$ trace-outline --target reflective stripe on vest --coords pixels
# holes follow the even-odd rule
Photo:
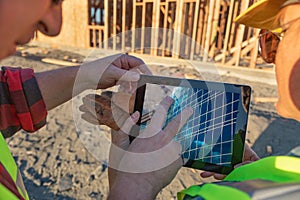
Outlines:
[[[24,186],[23,183],[22,179],[17,166],[3,137],[1,131],[0,134],[0,161],[4,169],[3,175],[5,176],[7,172],[8,175],[5,177],[10,176],[7,179],[11,178],[13,186],[11,187],[17,187],[17,191],[19,195],[21,195],[24,199],[29,200],[29,198]],[[0,182],[0,199],[7,199],[11,200],[15,199],[19,199],[18,197]],[[2,180],[4,181],[11,182],[8,180]]]
[[[226,183],[236,183],[240,186],[245,185],[251,181],[259,180],[267,182],[268,181],[275,183],[300,183],[300,158],[287,156],[276,156],[268,157],[260,160],[237,168],[228,175],[224,180],[225,184],[222,185],[217,183],[205,184],[201,186],[192,186],[189,188],[180,192],[179,192],[177,196],[179,200],[183,200],[185,196],[196,197],[201,197],[206,200],[225,199],[234,199],[247,200],[251,198],[250,194],[236,188],[231,184],[227,184]]]

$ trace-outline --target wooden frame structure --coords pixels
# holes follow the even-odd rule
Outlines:
[[[205,62],[215,62],[232,66],[246,66],[254,69],[259,64],[265,64],[258,57],[258,50],[257,39],[259,30],[239,25],[234,22],[234,18],[243,10],[255,2],[255,0],[85,0],[75,0],[71,1],[66,1],[63,8],[64,16],[69,14],[74,19],[79,20],[78,15],[82,15],[83,22],[76,21],[77,30],[77,34],[62,32],[58,42],[63,45],[64,39],[70,44],[69,38],[71,34],[79,41],[71,43],[76,46],[80,46],[105,49],[120,50],[124,52],[133,52],[158,56],[190,59]],[[73,4],[77,4],[75,10],[82,3],[81,12],[87,7],[87,12],[76,13],[76,15],[71,15],[70,8]],[[70,31],[70,24],[75,24],[74,20],[68,24],[66,17],[63,30]],[[85,39],[81,39],[85,35]]]
[[[255,68],[257,60],[257,41],[258,31],[241,25],[237,25],[233,20],[239,13],[253,3],[253,0],[213,0],[135,0],[131,1],[127,0],[115,0],[111,1],[107,0],[89,0],[89,2],[102,2],[101,9],[108,13],[104,18],[104,22],[98,25],[90,24],[90,47],[97,47],[107,49],[120,49],[124,51],[128,49],[135,52],[157,56],[164,56],[197,60],[205,62],[213,61],[228,65],[232,65],[239,66],[244,64],[243,60],[247,60],[250,68]],[[125,32],[131,30],[130,36],[128,38]],[[89,4],[91,8],[99,6]],[[152,29],[147,29],[147,27],[152,27]]]

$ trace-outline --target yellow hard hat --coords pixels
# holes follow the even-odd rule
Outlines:
[[[281,8],[288,5],[296,3],[300,3],[300,0],[261,0],[251,6],[245,11],[240,14],[235,20],[237,22],[245,25],[248,26],[256,28],[265,29],[276,31],[276,30],[280,29],[280,25],[278,19],[277,21],[277,16]]]

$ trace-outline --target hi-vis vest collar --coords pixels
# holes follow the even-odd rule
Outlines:
[[[22,179],[15,162],[3,137],[1,131],[0,134],[0,199],[10,200],[19,199],[29,200],[29,198],[24,186]]]

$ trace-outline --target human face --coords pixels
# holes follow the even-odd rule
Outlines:
[[[50,36],[54,36],[58,35],[61,29],[62,19],[61,4],[61,0],[0,0],[0,60],[16,52],[16,45],[22,45],[28,43],[34,36],[36,31],[39,30],[44,34]]]
[[[293,4],[284,8],[282,16],[280,19],[280,24],[288,24],[288,26],[283,28],[285,31],[284,36],[282,40],[279,44],[277,51],[275,63],[276,67],[276,76],[277,80],[278,88],[279,99],[277,105],[277,110],[280,115],[287,118],[292,118],[300,121],[300,34],[300,19],[296,20],[292,23],[288,23],[288,22],[300,17],[299,8],[300,10],[300,4]]]

